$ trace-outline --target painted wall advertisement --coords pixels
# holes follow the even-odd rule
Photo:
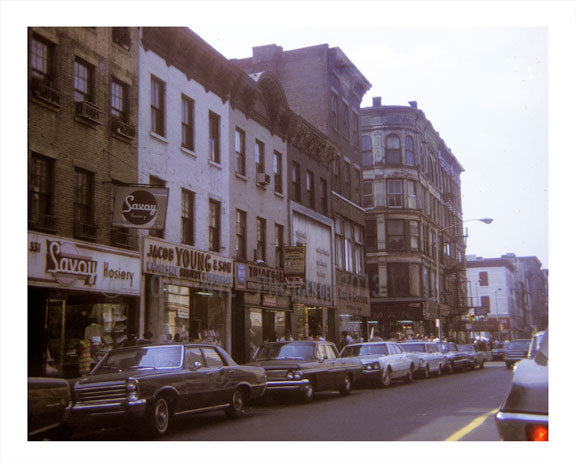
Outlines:
[[[140,186],[117,186],[115,196],[112,225],[122,227],[163,230],[165,226],[165,222],[168,199],[168,188]]]
[[[68,289],[114,294],[120,294],[140,296],[140,258],[138,253],[92,244],[85,242],[29,232],[28,237],[28,280],[31,285],[52,286]]]

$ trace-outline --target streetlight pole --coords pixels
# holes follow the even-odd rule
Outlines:
[[[500,288],[498,288],[495,293],[496,309],[496,317],[498,325],[498,329],[499,341],[500,343],[502,341],[501,332],[501,326],[499,317],[498,298],[498,292],[503,290]]]
[[[475,221],[479,221],[484,223],[489,224],[493,222],[493,218],[478,218],[466,220],[461,223],[454,224],[441,229],[436,228],[435,233],[436,247],[435,251],[436,261],[436,298],[438,306],[438,336],[441,342],[443,340],[442,335],[442,318],[440,310],[440,284],[439,279],[440,275],[439,264],[439,233],[464,223],[465,222]]]

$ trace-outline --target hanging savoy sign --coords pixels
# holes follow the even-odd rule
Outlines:
[[[139,186],[117,186],[116,191],[114,211],[112,225],[122,227],[129,227],[160,230],[164,229],[168,196],[168,189],[166,188]]]

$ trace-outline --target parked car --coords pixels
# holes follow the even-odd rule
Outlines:
[[[467,352],[458,349],[457,343],[451,342],[444,342],[442,343],[438,343],[442,353],[443,353],[446,358],[446,363],[444,371],[449,374],[457,370],[471,369],[474,358]]]
[[[416,356],[417,360],[417,367],[414,374],[427,378],[433,373],[437,374],[439,377],[442,373],[442,371],[446,364],[446,357],[440,351],[437,343],[430,342],[426,341],[422,342],[418,341],[409,341],[400,343],[400,347],[409,354]]]
[[[67,414],[70,408],[71,397],[69,384],[67,380],[58,378],[32,377],[28,377],[28,434],[29,440],[48,437],[58,433]]]
[[[240,366],[221,348],[204,344],[165,344],[161,345],[141,345],[112,350],[97,364],[87,377],[71,380],[72,405],[67,424],[71,426],[83,425],[98,426],[113,424],[144,424],[152,435],[161,435],[166,433],[174,416],[218,410],[224,410],[229,417],[239,417],[243,412],[247,402],[262,396],[265,390],[266,382],[264,370],[256,367]]]
[[[531,340],[528,352],[528,358],[534,358],[538,350],[541,346],[545,333],[545,331],[541,331],[534,333]]]
[[[548,331],[543,336],[541,346],[537,351],[533,359],[523,359],[516,365],[511,387],[508,394],[496,415],[496,423],[501,440],[528,441],[548,441]]]
[[[471,369],[474,369],[475,367],[484,368],[484,365],[487,360],[487,355],[485,351],[480,351],[475,344],[459,344],[457,346],[458,350],[469,353],[471,355],[472,359],[470,366]]]
[[[305,402],[311,401],[317,391],[338,390],[341,395],[348,395],[351,391],[352,384],[360,373],[361,367],[356,363],[346,358],[342,359],[335,345],[327,341],[310,341],[300,341],[266,343],[258,348],[250,365],[264,368],[266,372],[266,395],[289,393],[299,393]]]
[[[502,343],[497,341],[491,351],[491,356],[493,361],[504,361],[504,353],[508,344],[510,343],[506,342]]]
[[[347,358],[352,360],[361,366],[361,374],[358,382],[362,382],[375,383],[381,387],[389,387],[393,379],[401,379],[408,383],[413,382],[413,377],[416,367],[416,359],[409,356],[397,343],[390,341],[377,342],[358,343],[345,346],[341,353],[342,357]]]
[[[518,339],[510,342],[507,347],[504,353],[504,360],[506,364],[507,368],[511,369],[514,365],[517,362],[528,356],[528,352],[530,345],[531,339]]]

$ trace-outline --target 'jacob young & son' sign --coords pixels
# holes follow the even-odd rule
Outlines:
[[[145,273],[180,279],[229,287],[233,286],[233,259],[214,254],[197,250],[193,248],[181,245],[177,245],[161,240],[145,238],[144,242],[143,269]]]

